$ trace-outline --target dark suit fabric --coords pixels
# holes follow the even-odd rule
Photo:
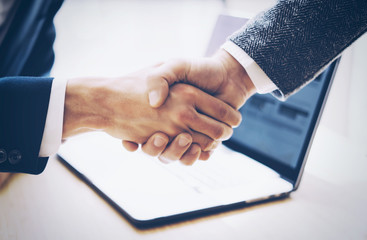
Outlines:
[[[0,112],[1,116],[0,121],[0,147],[8,159],[0,164],[1,171],[17,172],[38,173],[43,170],[47,162],[47,158],[38,158],[48,106],[49,96],[52,80],[51,78],[25,77],[8,77],[0,79]],[[20,157],[19,162],[15,162],[10,159],[13,157]],[[21,154],[18,156],[11,156],[15,154]]]
[[[52,78],[40,77],[48,74],[54,62],[54,53],[52,48],[55,37],[55,31],[53,23],[54,16],[62,4],[62,1],[48,0],[22,0],[17,9],[13,20],[0,47],[0,167],[0,171],[13,172],[20,172],[38,174],[44,170],[48,158],[38,158],[48,107],[49,98],[52,84]]]
[[[281,98],[285,98],[317,76],[322,68],[326,66],[354,41],[367,31],[367,0],[280,0],[275,6],[252,19],[242,30],[232,35],[230,39],[247,53],[260,67],[275,84],[280,89],[274,94]]]

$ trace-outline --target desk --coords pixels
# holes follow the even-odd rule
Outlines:
[[[175,239],[367,239],[367,126],[367,97],[364,92],[367,88],[365,60],[364,56],[367,51],[367,36],[365,35],[354,44],[353,48],[347,50],[342,61],[311,151],[300,188],[287,199],[268,203],[147,230],[138,230],[132,226],[100,197],[56,160],[52,156],[44,173],[38,176],[16,174],[0,192],[0,239]],[[216,17],[222,6],[220,1],[164,1],[165,5],[153,4],[148,1],[66,1],[56,20],[58,35],[55,47],[57,56],[54,72],[54,76],[113,75],[124,74],[159,60],[177,56],[198,56],[203,53]],[[121,49],[113,49],[117,44],[121,44]],[[119,9],[127,9],[119,14]],[[146,36],[151,36],[147,44]]]

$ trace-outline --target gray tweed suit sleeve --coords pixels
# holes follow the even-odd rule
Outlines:
[[[233,34],[230,39],[247,53],[261,68],[280,90],[273,93],[280,98],[285,98],[295,92],[317,76],[321,70],[340,54],[347,47],[367,30],[367,0],[280,0],[275,6],[255,17],[240,30]]]

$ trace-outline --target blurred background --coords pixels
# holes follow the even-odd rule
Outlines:
[[[232,1],[212,0],[66,0],[56,18],[57,36],[55,47],[57,56],[54,70],[54,74],[67,76],[74,75],[118,75],[130,72],[158,61],[166,60],[175,57],[184,57],[203,56],[218,14],[226,12],[248,17],[271,5],[276,1],[268,0],[253,1],[239,0]]]

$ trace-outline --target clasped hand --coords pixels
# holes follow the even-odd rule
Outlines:
[[[227,139],[232,135],[232,127],[239,125],[241,121],[241,115],[237,110],[254,92],[254,88],[245,71],[229,54],[222,50],[213,57],[194,60],[175,60],[148,68],[122,78],[95,79],[85,78],[73,79],[68,82],[66,93],[63,138],[87,131],[102,130],[114,137],[121,139],[126,149],[133,151],[138,148],[138,144],[142,144],[142,150],[152,156],[159,156],[160,161],[167,162],[180,159],[184,164],[190,165],[198,159],[208,159],[212,150],[217,146],[220,141]]]

